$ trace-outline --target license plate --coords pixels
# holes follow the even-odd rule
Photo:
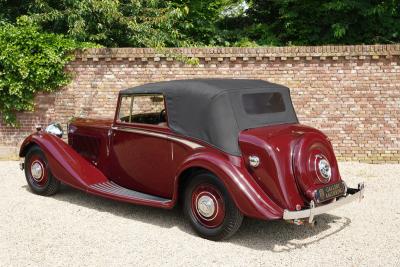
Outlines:
[[[321,188],[316,191],[316,198],[317,202],[322,202],[335,198],[339,196],[343,196],[345,193],[346,188],[344,183],[342,182],[334,184],[324,187]]]

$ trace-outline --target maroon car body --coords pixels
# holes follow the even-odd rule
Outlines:
[[[277,86],[263,81],[233,80],[209,80],[178,81],[150,84],[143,88],[122,91],[119,96],[114,119],[93,119],[75,118],[68,124],[68,145],[51,130],[39,130],[26,138],[21,147],[20,156],[25,158],[25,173],[33,191],[38,190],[52,178],[76,188],[90,193],[125,202],[163,208],[173,208],[179,201],[190,202],[188,216],[198,233],[206,238],[219,239],[232,235],[240,225],[242,215],[263,220],[284,219],[299,224],[306,220],[313,223],[314,216],[351,201],[362,198],[364,188],[361,183],[357,189],[347,188],[340,175],[337,162],[329,139],[319,130],[299,124],[296,117],[286,123],[274,122],[247,128],[245,119],[243,128],[232,135],[236,143],[231,145],[230,135],[214,142],[210,141],[213,133],[209,130],[199,138],[195,136],[198,132],[183,134],[178,126],[171,126],[175,118],[181,116],[175,112],[168,101],[177,101],[180,94],[188,85],[198,89],[193,96],[201,101],[202,87],[207,86],[221,87],[221,83],[235,86],[249,92],[252,82],[258,88]],[[193,185],[191,191],[186,194],[187,188],[199,174],[213,176],[200,178],[211,181]],[[223,225],[231,213],[231,209],[238,214],[231,222],[235,229],[226,234],[227,225]],[[34,157],[25,157],[33,147],[43,152],[42,162]],[[199,114],[194,116],[202,119],[192,127],[207,127],[198,124],[207,123]],[[168,87],[178,87],[171,97],[168,93]],[[148,90],[147,87],[167,88],[166,90]],[[183,107],[190,113],[191,105]],[[285,102],[287,110],[291,102]],[[238,113],[233,112],[231,117],[235,117]],[[157,107],[150,110],[151,104]],[[250,102],[255,105],[260,101]],[[231,201],[234,207],[228,206]],[[224,118],[222,123],[230,119]],[[278,91],[283,89],[278,85]]]

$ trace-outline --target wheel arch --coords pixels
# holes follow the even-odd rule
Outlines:
[[[35,142],[31,140],[31,141],[28,142],[23,144],[20,149],[19,153],[19,157],[25,157],[28,152],[31,148],[36,146],[39,147],[41,146]]]
[[[182,199],[182,191],[194,175],[200,172],[207,172],[216,176],[224,185],[237,207],[244,215],[255,218],[264,219],[278,219],[283,217],[283,209],[271,200],[252,178],[243,166],[237,166],[227,158],[217,156],[212,153],[198,153],[188,158],[181,166],[177,173],[175,180],[175,190],[173,200],[176,203]]]

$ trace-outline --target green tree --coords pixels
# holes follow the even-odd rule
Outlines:
[[[330,0],[326,1],[310,0],[306,1],[288,0],[251,0],[246,15],[252,21],[247,21],[246,34],[263,46],[264,44],[283,45],[291,45],[352,44],[392,43],[400,41],[400,0]]]
[[[175,0],[173,2],[188,12],[183,18],[183,23],[180,24],[179,28],[181,32],[195,43],[203,45],[229,45],[224,38],[224,33],[225,25],[220,24],[227,16],[231,16],[236,10],[234,9],[241,6],[239,5],[245,1],[242,0]]]
[[[400,41],[400,0],[329,0],[325,1],[313,0],[173,0],[166,1],[158,0],[34,0],[30,1],[16,0],[0,0],[0,20],[15,22],[20,15],[27,15],[48,32],[64,34],[79,41],[90,41],[109,47],[133,46],[138,47],[161,47],[199,45],[220,45],[224,46],[241,45],[296,45],[392,43]]]
[[[79,41],[90,41],[109,47],[121,47],[125,46],[144,47],[156,47],[206,45],[230,45],[224,41],[224,25],[219,24],[226,16],[230,16],[240,4],[244,3],[244,0],[172,0],[168,1],[158,0],[34,0],[30,1],[14,0],[0,0],[0,20],[4,19],[14,23],[19,16],[26,15],[48,32],[65,34]]]
[[[188,44],[191,40],[181,34],[178,30],[181,25],[183,16],[187,14],[187,10],[174,2],[158,0],[40,0],[26,1],[0,0],[0,16],[13,22],[21,15],[27,15],[45,31],[64,34],[78,41],[93,42],[109,47],[120,47],[124,46],[143,47],[183,46]]]

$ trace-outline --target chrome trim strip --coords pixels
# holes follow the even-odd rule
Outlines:
[[[107,181],[107,182],[98,183],[89,185],[90,189],[95,191],[104,193],[109,194],[114,196],[118,196],[131,199],[134,200],[143,200],[156,201],[166,203],[172,201],[169,199],[167,199],[160,197],[143,193],[125,188],[111,181]]]
[[[314,216],[325,213],[331,210],[349,203],[357,200],[361,201],[364,196],[364,192],[365,188],[364,183],[358,183],[358,189],[352,189],[358,191],[352,194],[350,193],[345,197],[343,197],[329,204],[317,207],[313,206],[314,202],[311,203],[311,208],[298,211],[290,211],[286,209],[284,210],[283,219],[286,220],[309,218],[309,222],[312,223],[314,218]]]
[[[142,130],[129,128],[121,127],[112,127],[113,130],[136,133],[152,136],[166,139],[180,143],[181,143],[193,149],[202,148],[203,146],[194,142],[187,140],[175,137],[165,134]]]

